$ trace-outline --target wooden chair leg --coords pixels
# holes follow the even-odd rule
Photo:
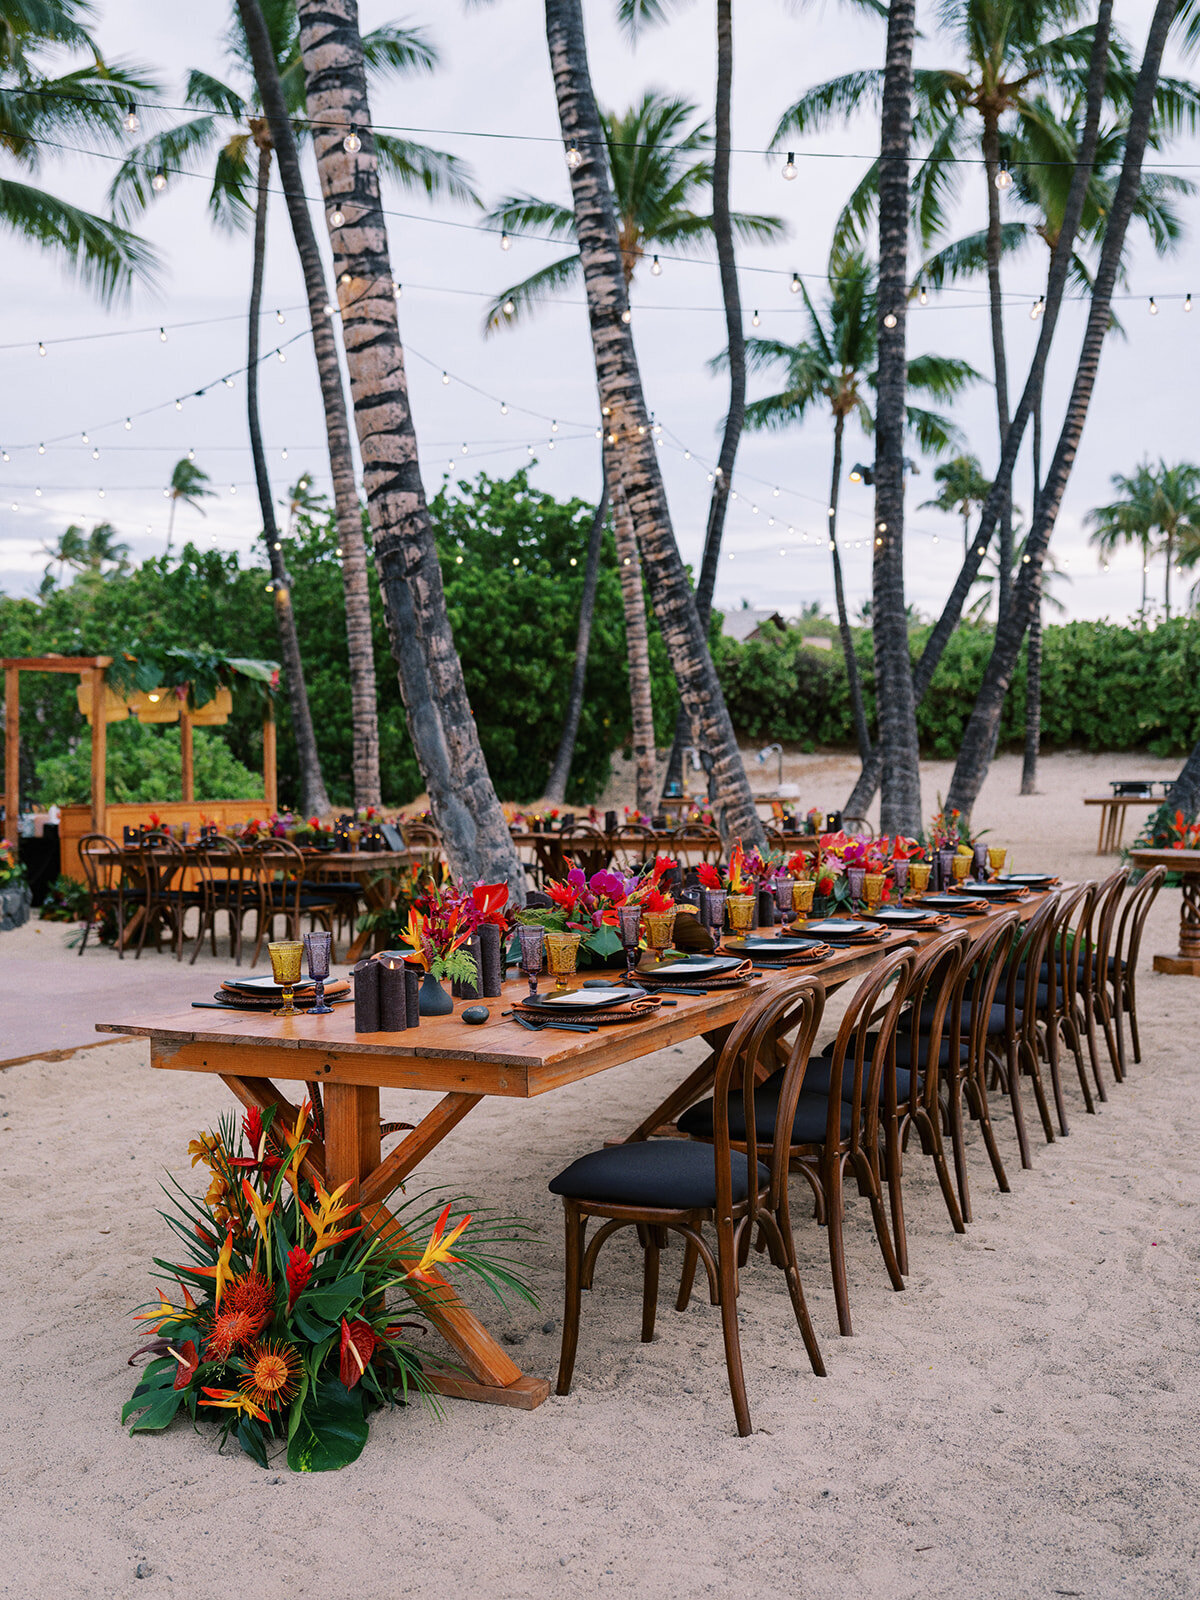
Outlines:
[[[849,1303],[843,1232],[844,1210],[842,1159],[836,1155],[828,1163],[823,1175],[826,1206],[826,1222],[832,1277],[840,1334],[847,1337],[853,1334]]]
[[[946,1115],[950,1133],[960,1207],[964,1222],[972,1222],[962,1109],[962,1079],[955,1078],[947,1085],[947,1102]]]
[[[563,1395],[569,1394],[577,1348],[581,1308],[581,1268],[586,1220],[575,1203],[564,1199],[565,1233],[565,1293],[563,1331],[556,1394]]]
[[[737,1305],[737,1276],[735,1256],[736,1249],[732,1227],[718,1223],[717,1230],[718,1270],[723,1337],[730,1389],[739,1437],[747,1437],[752,1431],[740,1346]]]
[[[885,1135],[885,1150],[886,1172],[892,1221],[892,1234],[896,1257],[901,1274],[906,1276],[909,1270],[902,1188],[902,1151],[898,1125],[889,1122]]]
[[[1069,1132],[1066,1119],[1066,1112],[1061,1080],[1061,1051],[1063,1019],[1052,1019],[1047,1028],[1047,1056],[1056,1111],[1058,1116],[1061,1135],[1065,1138]]]
[[[780,1208],[775,1218],[785,1262],[784,1273],[794,1313],[814,1374],[823,1377],[827,1375],[821,1351],[812,1325],[803,1291],[791,1225],[787,1188],[785,1183]]]
[[[1084,1018],[1089,1060],[1098,1098],[1102,1102],[1107,1102],[1107,1092],[1101,1071],[1099,1045],[1099,1032],[1097,1026],[1097,1014],[1100,1009],[1100,1002],[1098,996],[1092,995],[1083,998]]]
[[[1018,1052],[1015,1042],[1009,1041],[1007,1052],[1006,1088],[1010,1101],[1019,1147],[1022,1167],[1028,1169],[1032,1167],[1032,1163],[1020,1092],[1020,1076]]]
[[[1136,990],[1134,974],[1130,971],[1125,980],[1126,1002],[1129,1018],[1131,1039],[1133,1050],[1133,1059],[1135,1064],[1141,1064],[1142,1058],[1137,1017]]]
[[[968,1096],[977,1119],[980,1123],[987,1151],[1000,1192],[1007,1193],[1011,1191],[991,1120],[986,1084],[981,1070],[976,1076],[966,1081]],[[967,1221],[971,1220],[969,1214],[964,1212]]]
[[[877,1238],[889,1277],[895,1290],[902,1291],[905,1287],[895,1247],[891,1235],[883,1202],[882,1185],[877,1152],[873,1155],[859,1150],[856,1165],[861,1185],[865,1188],[871,1210]]]
[[[922,1139],[931,1156],[954,1231],[958,1233],[965,1233],[965,1224],[948,1165],[938,1117],[922,1107],[919,1112],[918,1128],[922,1135]],[[906,1265],[902,1260],[902,1270],[907,1271]]]
[[[689,1304],[694,1283],[695,1273],[699,1258],[699,1252],[693,1240],[686,1237],[685,1242],[684,1258],[679,1290],[675,1304],[677,1311],[682,1312],[686,1310]]]
[[[1025,1049],[1023,1041],[1018,1051],[1018,1061],[1024,1061],[1034,1089],[1035,1099],[1043,1127],[1046,1143],[1054,1142],[1055,1135],[1041,1072],[1039,1054],[1036,1045]],[[1056,1066],[1053,1070],[1053,1075],[1057,1075]]]
[[[647,1229],[647,1238],[644,1250],[643,1303],[641,1341],[646,1344],[653,1340],[656,1316],[659,1278],[660,1248],[657,1230],[652,1227]]]

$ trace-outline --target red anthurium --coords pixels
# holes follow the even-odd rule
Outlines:
[[[168,1352],[177,1361],[178,1366],[173,1385],[174,1390],[187,1389],[199,1365],[199,1354],[195,1343],[189,1340],[178,1349],[171,1348]]]
[[[509,897],[509,887],[507,883],[486,884],[478,883],[472,888],[471,897],[474,908],[473,920],[477,926],[486,923],[493,923],[502,928],[507,927],[506,909]]]
[[[357,1319],[350,1323],[343,1317],[341,1324],[339,1375],[344,1386],[348,1389],[352,1389],[361,1377],[379,1342],[374,1330],[366,1322]]]
[[[291,1313],[296,1301],[311,1279],[314,1263],[303,1246],[296,1246],[288,1254],[286,1270],[286,1278],[289,1292],[287,1310]]]

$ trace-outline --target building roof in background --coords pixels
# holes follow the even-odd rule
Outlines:
[[[722,635],[740,641],[758,637],[763,628],[769,626],[782,631],[788,627],[788,622],[776,609],[746,606],[722,613]]]

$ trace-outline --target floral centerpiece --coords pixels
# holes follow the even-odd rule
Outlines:
[[[412,904],[402,940],[413,952],[413,958],[435,982],[447,980],[476,986],[478,975],[476,961],[466,945],[478,923],[476,919],[478,912],[474,899],[449,882],[439,886],[433,885]]]
[[[933,851],[972,849],[980,836],[971,832],[969,821],[957,808],[948,809],[941,805],[939,795],[939,809],[933,814],[925,833],[924,844]]]
[[[26,870],[19,858],[18,847],[10,841],[4,839],[0,844],[0,887],[14,887],[26,881]]]
[[[580,867],[572,867],[564,880],[544,883],[543,891],[553,904],[548,908],[523,908],[515,913],[517,923],[536,924],[551,930],[580,933],[580,966],[610,965],[620,957],[622,949],[618,927],[617,909],[628,903],[637,903],[647,911],[665,911],[675,906],[674,898],[661,887],[663,876],[677,865],[674,859],[660,855],[646,872],[628,877],[606,868],[588,877]]]
[[[183,1263],[156,1258],[157,1278],[180,1289],[179,1305],[159,1288],[158,1301],[136,1317],[153,1339],[134,1354],[152,1356],[122,1414],[132,1433],[163,1431],[180,1412],[219,1423],[222,1445],[231,1437],[263,1468],[285,1450],[288,1466],[301,1471],[335,1470],[355,1460],[366,1443],[371,1411],[432,1390],[411,1334],[422,1331],[443,1281],[436,1268],[460,1266],[483,1278],[502,1298],[507,1291],[534,1300],[507,1257],[488,1248],[514,1242],[524,1230],[513,1222],[493,1222],[473,1250],[459,1244],[471,1215],[448,1228],[453,1203],[440,1209],[424,1250],[410,1240],[427,1226],[438,1206],[414,1198],[398,1210],[404,1231],[372,1233],[342,1187],[330,1193],[310,1171],[306,1156],[317,1133],[306,1101],[290,1128],[275,1111],[248,1110],[239,1130],[231,1117],[189,1144],[193,1167],[202,1162],[210,1181],[202,1200],[176,1184],[163,1217],[175,1235]],[[401,1320],[385,1304],[387,1294],[399,1287],[413,1299]]]
[[[847,868],[860,867],[870,872],[890,873],[891,864],[897,860],[909,860],[924,853],[921,842],[901,835],[891,836],[883,835],[873,839],[840,831],[820,835],[818,852],[813,857],[803,851],[796,852],[787,863],[788,870],[801,877],[815,876],[813,916],[823,916],[850,907],[852,900],[847,873]],[[882,904],[890,902],[893,885],[890,876],[883,889]]]

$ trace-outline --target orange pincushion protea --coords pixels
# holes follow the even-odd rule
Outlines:
[[[224,1311],[216,1317],[205,1347],[206,1357],[224,1361],[230,1358],[238,1346],[249,1342],[255,1338],[260,1330],[251,1317],[243,1311]]]
[[[260,1331],[269,1322],[274,1311],[274,1293],[268,1281],[260,1272],[252,1271],[232,1279],[225,1291],[222,1308],[229,1313],[245,1313],[255,1325],[255,1332]]]
[[[240,1389],[256,1404],[269,1412],[287,1401],[296,1393],[296,1378],[300,1365],[300,1359],[294,1347],[280,1341],[267,1341],[254,1347],[248,1354],[249,1373],[241,1380]]]

